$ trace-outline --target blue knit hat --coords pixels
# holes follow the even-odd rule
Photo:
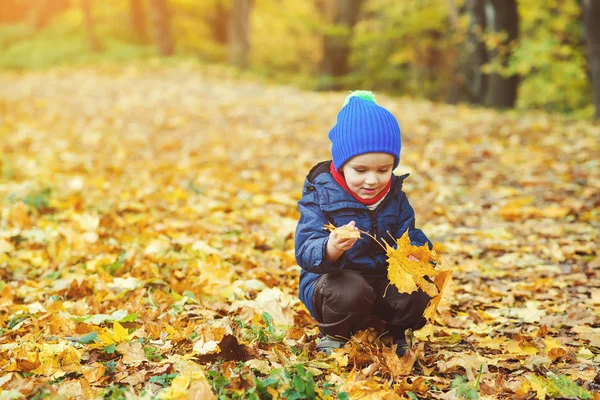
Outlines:
[[[375,103],[375,95],[369,91],[354,91],[347,98],[337,117],[337,124],[329,131],[329,138],[332,144],[331,150],[333,162],[336,169],[340,170],[345,163],[355,156],[375,152],[388,153],[395,157],[394,169],[399,165],[401,145],[401,134],[398,122],[391,112]]]

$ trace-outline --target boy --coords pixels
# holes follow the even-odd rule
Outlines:
[[[414,211],[401,188],[408,174],[398,177],[391,173],[399,165],[401,145],[400,128],[396,119],[388,110],[376,104],[373,93],[365,91],[355,91],[348,96],[337,117],[337,122],[330,132],[332,161],[321,162],[311,169],[304,184],[302,199],[297,203],[301,215],[296,231],[295,241],[296,259],[301,268],[299,297],[316,320],[323,337],[317,345],[317,350],[330,354],[332,349],[341,348],[353,333],[366,327],[369,317],[374,314],[386,322],[388,331],[397,345],[397,353],[401,357],[407,349],[404,333],[407,328],[418,329],[424,325],[423,312],[431,299],[420,290],[409,294],[399,293],[393,284],[388,287],[386,254],[380,245],[366,235],[360,238],[345,239],[333,232],[327,232],[323,226],[331,222],[336,228],[344,225],[370,233],[380,241],[384,240],[394,247],[392,237],[397,240],[407,229],[413,245],[432,245],[422,231],[415,228]]]

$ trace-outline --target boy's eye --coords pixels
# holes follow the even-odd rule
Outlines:
[[[380,173],[385,173],[389,171],[389,169],[390,168],[386,169],[379,170]]]
[[[365,169],[356,169],[354,170],[358,173],[362,173],[366,171]]]

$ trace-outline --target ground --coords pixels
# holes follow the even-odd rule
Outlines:
[[[402,155],[397,174],[410,173],[404,188],[417,214],[417,225],[429,236],[453,277],[447,298],[440,305],[434,323],[416,333],[412,350],[403,359],[397,359],[380,327],[359,333],[347,346],[328,357],[315,352],[316,325],[297,298],[299,269],[294,260],[293,237],[302,182],[313,164],[329,158],[328,132],[347,93],[315,93],[229,76],[212,68],[180,64],[167,66],[59,68],[44,72],[0,73],[0,199],[0,397],[69,398],[181,398],[313,398],[600,398],[600,253],[600,126],[541,113],[508,113],[377,95],[377,101],[398,116],[402,130]]]

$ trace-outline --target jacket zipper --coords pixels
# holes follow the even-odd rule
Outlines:
[[[373,237],[377,237],[378,226],[377,221],[376,211],[374,210],[369,210],[369,215],[371,220],[373,232]]]

